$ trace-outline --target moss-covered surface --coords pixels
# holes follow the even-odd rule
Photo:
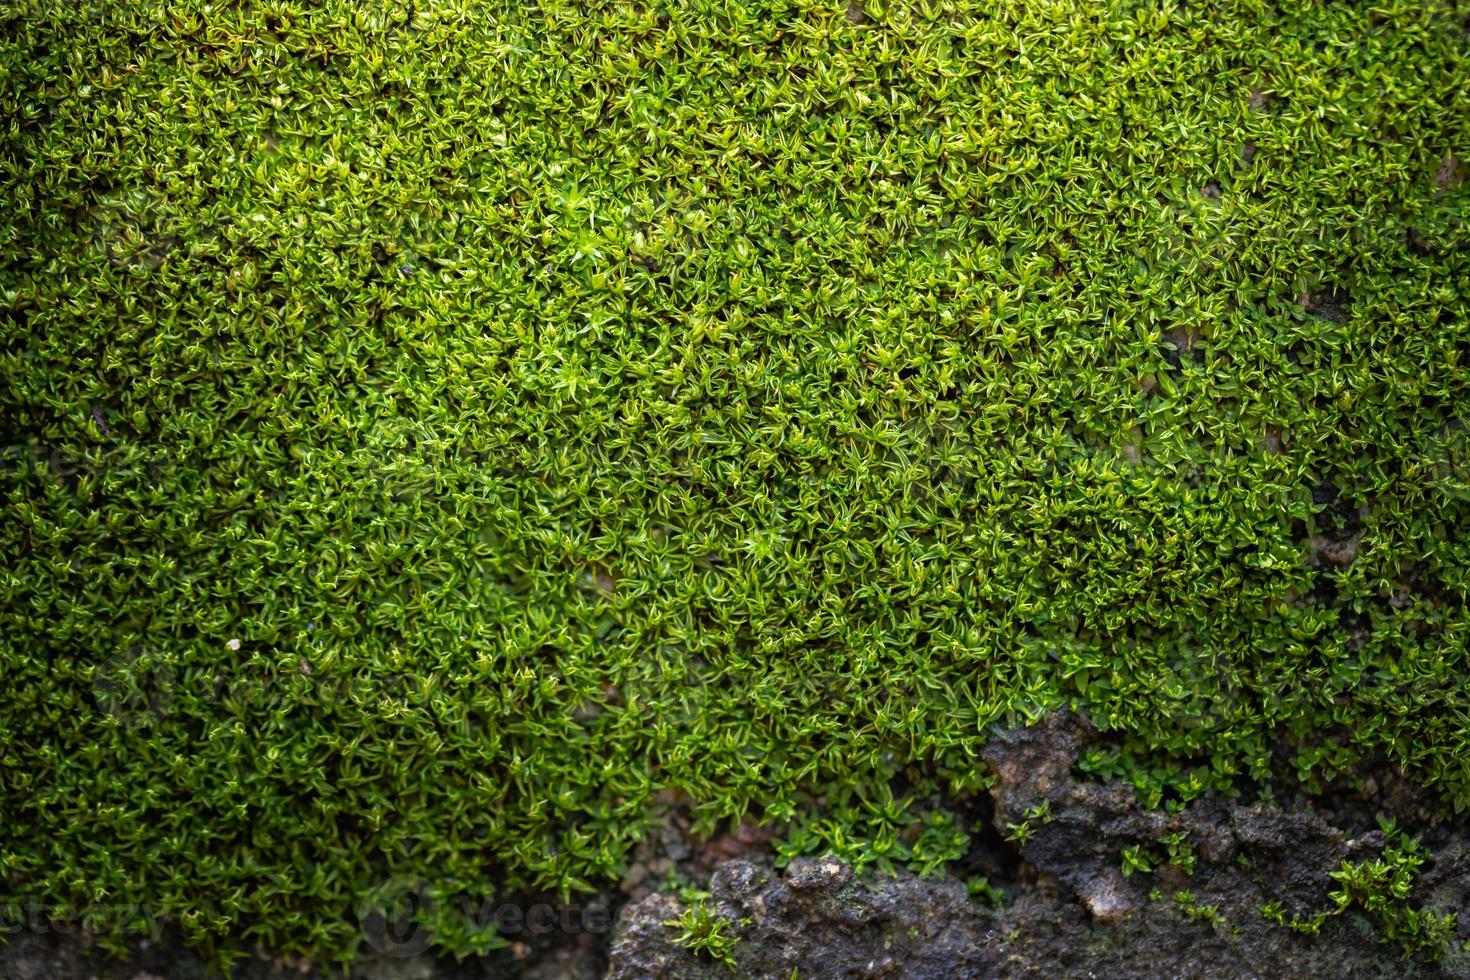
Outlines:
[[[75,908],[102,903],[173,917],[203,949],[253,942],[323,956],[349,955],[360,935],[350,913],[389,875],[425,876],[448,890],[575,889],[619,873],[658,790],[687,793],[702,819],[864,813],[881,848],[908,798],[977,788],[988,724],[1072,702],[1116,737],[1117,751],[1087,758],[1094,772],[1129,774],[1153,803],[1261,776],[1284,739],[1307,782],[1383,754],[1461,807],[1470,802],[1470,317],[1470,3],[1301,3],[575,3],[19,0],[0,8],[0,85],[4,93],[0,445],[0,876],[9,897]],[[450,952],[494,942],[446,920],[435,935]]]

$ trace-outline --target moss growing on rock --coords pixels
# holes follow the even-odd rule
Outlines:
[[[23,0],[4,10],[0,325],[0,733],[0,878],[15,901],[138,909],[117,932],[171,916],[201,948],[250,942],[335,958],[359,941],[350,910],[390,876],[424,877],[447,896],[489,888],[576,891],[617,876],[661,789],[686,794],[706,828],[746,814],[775,819],[883,800],[895,779],[921,795],[979,788],[988,726],[1072,703],[1120,740],[1092,768],[1129,774],[1154,802],[1262,776],[1283,739],[1308,782],[1381,753],[1461,807],[1470,802],[1465,672],[1470,621],[1470,232],[1470,61],[1466,3],[846,3],[542,4]],[[485,941],[446,925],[437,936],[453,952]]]

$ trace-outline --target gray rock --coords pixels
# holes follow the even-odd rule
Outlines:
[[[1317,935],[1304,935],[1264,919],[1261,906],[1279,900],[1293,916],[1330,910],[1331,873],[1344,862],[1375,858],[1385,839],[1370,827],[1377,805],[1365,803],[1340,822],[1360,832],[1353,837],[1322,813],[1205,798],[1173,813],[1145,810],[1125,783],[1078,780],[1073,774],[1079,750],[1092,735],[1080,718],[1061,713],[1029,729],[1002,734],[989,745],[983,757],[995,776],[992,819],[998,831],[1039,811],[1023,844],[986,844],[1013,849],[1010,855],[979,855],[975,867],[1011,867],[1010,902],[997,910],[975,903],[959,880],[908,875],[860,877],[835,857],[798,861],[780,871],[746,859],[720,864],[709,885],[711,907],[737,939],[734,971],[677,944],[677,930],[667,925],[687,907],[676,895],[657,893],[624,907],[610,947],[609,980],[751,978],[821,980],[858,977],[957,978],[1317,977],[1394,978],[1470,976],[1470,961],[1458,951],[1439,964],[1407,959],[1355,911],[1329,916]],[[1470,896],[1470,839],[1460,827],[1435,845],[1438,854],[1416,888],[1413,900],[1437,908],[1456,909]],[[1186,832],[1195,857],[1193,873],[1168,865],[1125,877],[1119,856],[1124,847],[1143,847],[1159,861],[1166,852],[1164,837]],[[1190,917],[1184,906],[1216,908],[1212,915]],[[1186,889],[1193,900],[1175,900]]]

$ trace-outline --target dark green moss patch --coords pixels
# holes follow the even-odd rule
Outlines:
[[[930,863],[959,847],[934,826],[905,840],[893,799],[978,790],[988,726],[1075,703],[1121,747],[1092,768],[1129,773],[1153,803],[1266,776],[1279,744],[1308,783],[1383,754],[1462,809],[1469,802],[1470,361],[1470,96],[1465,3],[746,3],[722,4],[46,0],[0,10],[4,98],[0,315],[0,881],[15,900],[147,905],[205,949],[252,943],[329,958],[350,955],[360,935],[351,911],[390,875],[428,878],[447,893],[584,889],[619,876],[659,790],[685,793],[703,830],[743,816],[802,820],[817,838],[824,801],[862,817],[896,853]],[[465,953],[490,940],[443,922],[441,945]]]

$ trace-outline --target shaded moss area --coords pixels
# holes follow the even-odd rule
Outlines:
[[[4,13],[0,324],[0,734],[0,874],[14,899],[143,909],[116,934],[168,916],[203,950],[252,942],[323,957],[349,956],[361,935],[352,913],[390,876],[409,875],[456,896],[595,888],[622,873],[661,790],[688,797],[704,830],[739,816],[898,823],[902,799],[978,790],[988,726],[1072,703],[1117,740],[1083,767],[1129,778],[1154,805],[1265,777],[1283,743],[1307,786],[1369,757],[1388,756],[1459,809],[1470,802],[1470,611],[1470,4],[992,3],[385,3],[13,3]],[[471,953],[501,940],[448,918],[432,925],[443,950]]]

